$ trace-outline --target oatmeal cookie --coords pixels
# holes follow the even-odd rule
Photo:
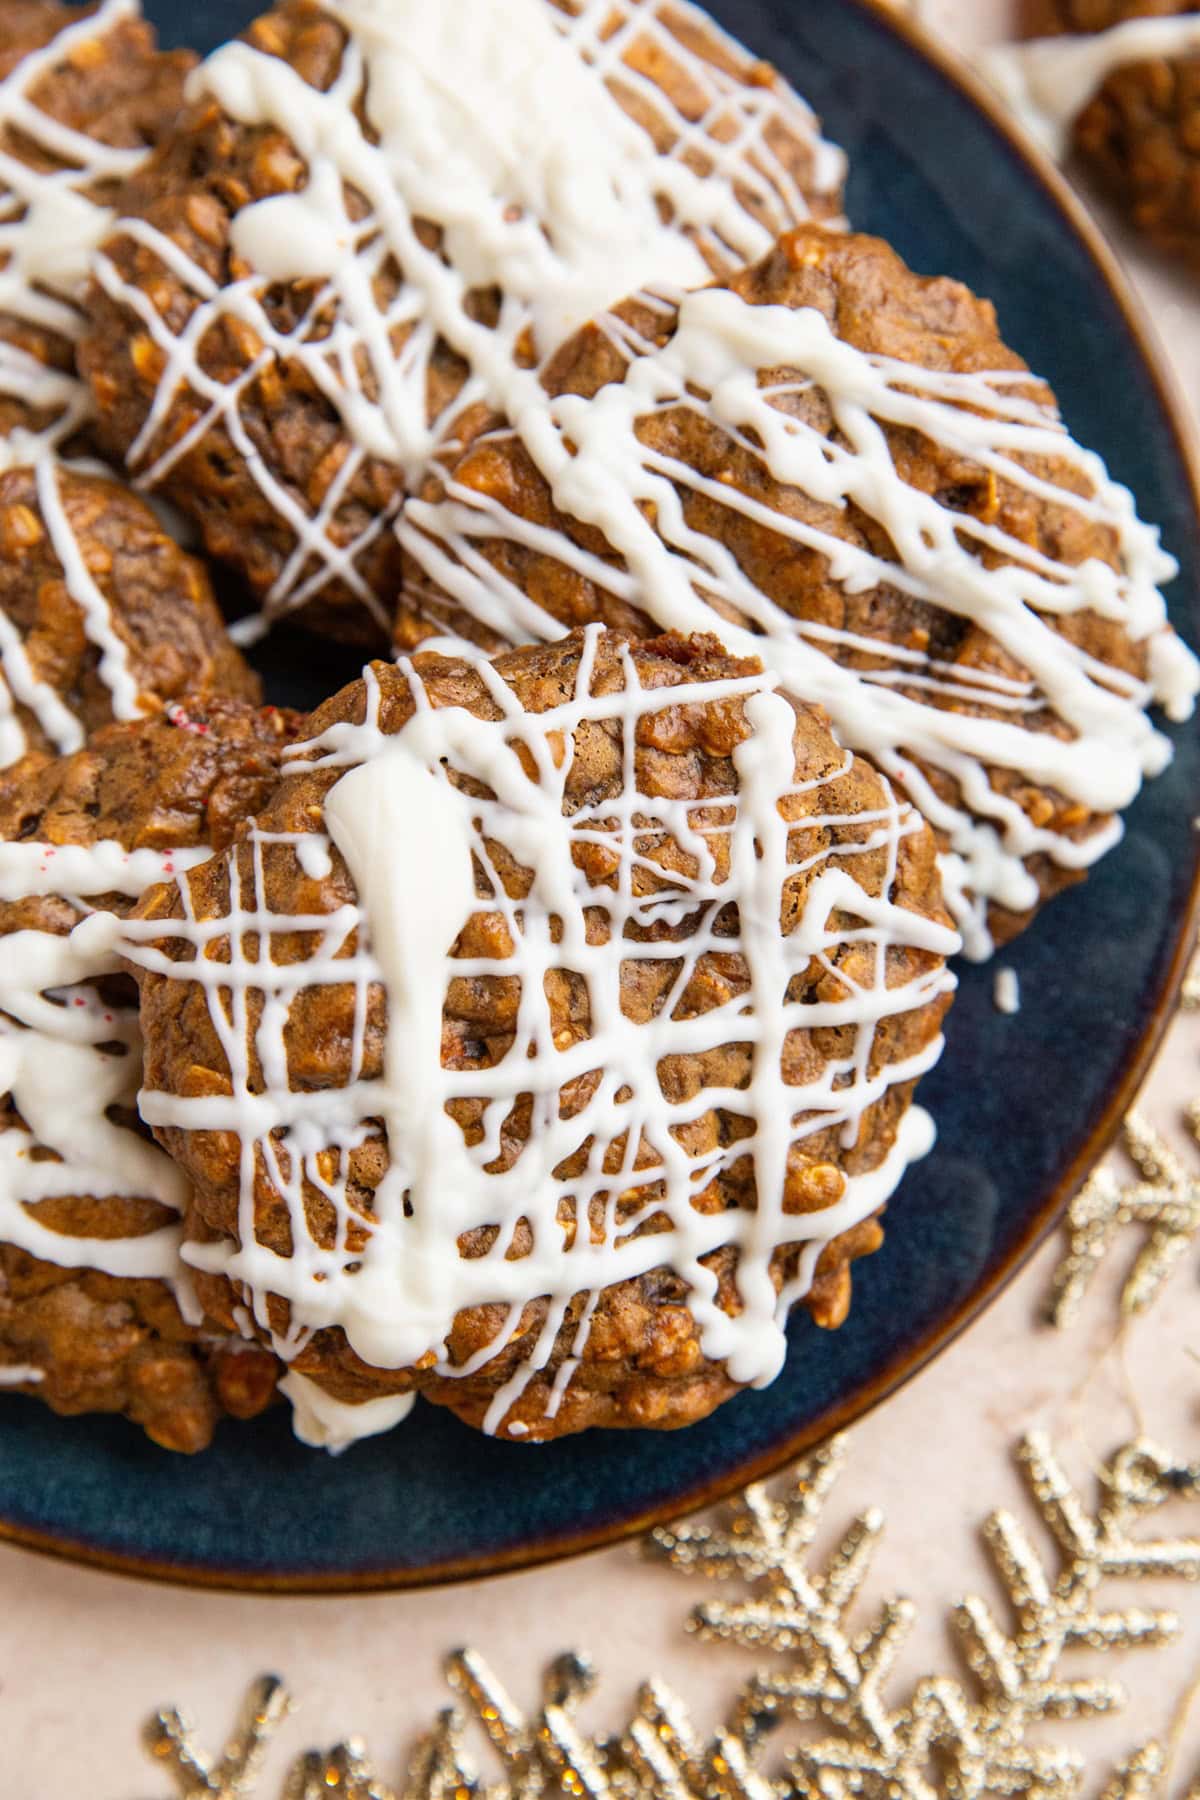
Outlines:
[[[909,1104],[916,1078],[936,1060],[953,983],[943,960],[958,945],[942,903],[932,833],[874,769],[836,744],[819,712],[783,698],[755,661],[731,659],[712,637],[635,642],[593,626],[553,646],[378,664],[314,714],[273,798],[229,852],[148,895],[124,930],[125,951],[139,978],[147,1057],[142,1112],[194,1188],[185,1256],[213,1318],[245,1319],[290,1362],[288,1393],[337,1415],[344,1438],[378,1429],[379,1403],[419,1391],[474,1424],[515,1439],[546,1439],[592,1426],[680,1427],[781,1366],[787,1312],[801,1302],[827,1327],[846,1317],[852,1260],[879,1244],[878,1215],[909,1161],[927,1147],[927,1120]]]
[[[80,748],[89,733],[110,720],[143,717],[186,695],[254,700],[260,695],[258,679],[229,640],[203,564],[180,549],[142,499],[113,481],[71,471],[52,457],[40,457],[35,465],[0,472],[0,766],[11,766],[24,757],[71,753]]]
[[[5,1172],[0,1212],[0,1389],[32,1393],[59,1413],[123,1412],[166,1448],[189,1453],[204,1448],[221,1413],[250,1417],[271,1401],[277,1369],[271,1354],[204,1319],[178,1256],[188,1183],[150,1139],[134,1110],[142,1066],[135,993],[107,948],[69,936],[87,913],[104,918],[128,910],[145,886],[227,845],[238,825],[277,780],[280,752],[297,728],[289,714],[198,697],[147,721],[105,726],[81,752],[0,776],[0,1054],[5,1092],[0,1105],[0,1160]]]
[[[803,217],[838,213],[842,159],[820,136],[811,113],[781,80],[681,0],[486,0],[467,39],[451,11],[416,0],[356,0],[333,16],[306,0],[289,0],[203,64],[181,126],[124,189],[92,290],[79,364],[92,384],[104,446],[198,523],[210,552],[243,573],[270,618],[301,612],[306,623],[354,641],[385,644],[400,572],[390,523],[464,393],[498,403],[516,379],[612,294],[612,275],[686,285],[762,251],[774,233]]]
[[[804,228],[790,235],[762,262],[670,309],[631,300],[577,335],[549,365],[541,404],[525,406],[519,430],[476,416],[474,441],[409,506],[398,530],[408,557],[397,641],[403,648],[447,630],[489,647],[548,637],[592,619],[638,634],[672,628],[716,631],[737,654],[760,654],[791,691],[824,704],[844,742],[876,759],[939,831],[948,885],[973,955],[1015,934],[1043,900],[1079,876],[1120,834],[1114,815],[1171,754],[1144,711],[1155,696],[1186,717],[1197,687],[1196,663],[1171,632],[1158,586],[1175,568],[1101,463],[1067,436],[1050,392],[1000,338],[993,307],[954,281],[916,276],[883,241]]]
[[[74,347],[82,322],[77,303],[87,270],[87,258],[104,231],[110,199],[181,109],[184,77],[195,60],[189,52],[157,52],[152,28],[122,5],[63,6],[52,0],[6,0],[0,11],[0,147],[5,163],[0,189],[6,236],[0,259],[0,431],[10,459],[76,437],[90,409],[86,390],[75,374]]]
[[[1146,237],[1167,252],[1200,266],[1200,38],[1193,29],[1197,9],[1186,0],[1038,0],[1030,5],[1028,25],[1032,36],[1110,32],[1137,19],[1180,20],[1178,40],[1165,37],[1158,50],[1131,44],[1131,54],[1099,69],[1096,89],[1071,124],[1070,142],[1076,154]]]

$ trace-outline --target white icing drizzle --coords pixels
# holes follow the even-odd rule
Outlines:
[[[177,245],[142,220],[121,219],[116,230],[154,252],[197,303],[178,334],[103,255],[96,271],[106,290],[137,317],[164,356],[154,402],[127,459],[142,486],[155,486],[217,424],[224,427],[269,504],[295,535],[295,548],[264,603],[268,618],[300,606],[336,577],[384,624],[383,611],[356,564],[389,521],[382,513],[350,544],[337,546],[328,535],[332,518],[366,457],[382,458],[418,481],[449,422],[429,417],[431,360],[440,341],[462,356],[469,375],[451,410],[482,400],[505,409],[537,382],[516,360],[527,338],[543,356],[598,307],[645,282],[670,290],[706,279],[705,250],[728,266],[765,251],[776,234],[808,216],[808,206],[777,155],[778,134],[811,147],[817,182],[837,187],[841,155],[822,143],[810,111],[784,84],[758,85],[725,74],[676,36],[670,21],[727,43],[697,10],[673,0],[586,0],[563,11],[549,0],[344,0],[328,9],[352,31],[335,86],[318,93],[286,62],[236,41],[217,51],[192,77],[191,92],[211,94],[230,117],[246,125],[273,124],[288,133],[309,168],[305,189],[252,204],[233,221],[233,244],[255,273],[219,288]],[[299,366],[338,412],[354,445],[313,514],[259,454],[239,410],[242,391],[272,359]],[[227,315],[249,326],[263,350],[237,381],[223,385],[200,367],[203,339]],[[705,105],[695,124],[676,112],[657,85],[620,61],[632,43],[648,44],[680,66]],[[312,303],[295,331],[281,331],[262,304],[270,281],[313,281]],[[191,429],[164,447],[159,430],[182,389],[205,408]],[[503,298],[494,327],[471,316],[470,294],[494,286]],[[666,155],[623,108],[622,100],[646,108],[673,144]],[[397,294],[381,308],[376,279],[390,264],[403,274]],[[354,222],[345,209],[346,186],[362,196],[369,211]],[[441,247],[421,242],[419,219],[441,227]],[[688,161],[702,155],[709,172],[700,176]],[[364,94],[367,127],[354,111]]]
[[[17,133],[64,166],[44,172],[30,167],[9,151],[0,150],[0,181],[6,191],[0,198],[0,251],[6,259],[0,274],[0,311],[73,339],[78,336],[83,322],[73,303],[87,277],[91,252],[98,247],[111,221],[111,212],[93,202],[83,190],[99,182],[129,177],[146,154],[141,148],[113,148],[56,120],[37,107],[30,96],[43,79],[84,45],[101,38],[122,20],[139,16],[137,0],[105,0],[93,14],[69,24],[40,49],[22,58],[0,85],[0,128]]]
[[[11,1364],[0,1368],[0,1388],[39,1384],[45,1377],[45,1370],[29,1365]]]
[[[948,839],[947,881],[971,955],[988,955],[987,900],[1022,912],[1038,898],[1024,859],[1041,851],[1065,867],[1087,867],[1116,840],[1118,823],[1081,840],[1036,825],[1016,803],[991,788],[988,768],[1011,769],[1098,812],[1123,808],[1170,759],[1171,746],[1144,714],[1153,698],[1176,720],[1189,716],[1200,680],[1197,661],[1168,628],[1159,584],[1177,569],[1097,456],[1077,446],[1021,375],[940,373],[858,350],[836,337],[817,310],[749,305],[727,290],[709,289],[683,298],[676,331],[661,351],[626,343],[627,373],[589,400],[573,395],[529,402],[514,415],[515,429],[564,513],[597,528],[622,560],[617,566],[449,479],[443,503],[411,502],[396,529],[424,576],[505,642],[561,637],[565,627],[497,572],[475,546],[502,538],[550,555],[671,630],[716,632],[737,656],[765,653],[786,690],[828,708],[842,742],[871,756]],[[725,544],[690,527],[683,514],[680,492],[701,496],[827,558],[829,574],[851,595],[884,583],[979,624],[1028,674],[1027,679],[940,663],[920,651],[794,618],[757,587]],[[1120,551],[1117,571],[1096,559],[1073,567],[908,485],[894,463],[882,425],[912,431],[1023,491],[1107,527]],[[714,421],[782,483],[839,509],[851,502],[884,529],[897,562],[784,513],[639,441],[639,421],[681,407]],[[1095,663],[1053,627],[1086,608],[1150,647],[1148,683]],[[832,408],[836,440],[779,409],[774,401],[800,384],[819,387]],[[1085,498],[1023,468],[1018,458],[1058,458],[1087,480]],[[956,806],[935,793],[914,758],[952,775],[963,797]],[[888,665],[862,674],[832,660],[838,648],[865,649]],[[1004,708],[1001,720],[942,709],[941,696]],[[1069,731],[1066,739],[1029,727],[1025,716],[1049,712]],[[784,386],[759,386],[759,370],[787,369]]]
[[[111,224],[111,213],[88,198],[86,190],[95,183],[129,176],[146,154],[142,149],[116,149],[60,123],[36,107],[30,95],[53,69],[139,11],[135,0],[105,0],[92,15],[66,26],[40,49],[21,59],[0,85],[0,131],[16,132],[63,166],[36,170],[10,150],[0,149],[0,313],[73,341],[84,327],[78,301],[92,255]],[[46,366],[16,345],[0,342],[0,393],[50,421],[40,430],[19,427],[0,441],[0,471],[31,464],[37,469],[39,506],[72,599],[80,606],[88,636],[101,652],[99,673],[112,692],[114,717],[133,718],[141,711],[124,644],[114,628],[110,609],[91,576],[68,521],[58,489],[57,447],[77,432],[91,414],[90,394],[78,377]],[[84,731],[74,714],[33,670],[17,630],[9,620],[0,617],[0,768],[18,761],[29,745],[14,706],[19,702],[31,710],[56,749],[66,755],[82,746]]]
[[[31,94],[51,71],[140,11],[136,0],[104,0],[94,13],[65,27],[42,48],[22,58],[0,85],[0,131],[15,132],[62,165],[45,171],[31,167],[10,150],[0,150],[0,313],[74,341],[85,323],[77,303],[94,253],[112,223],[112,212],[90,200],[86,191],[96,183],[128,177],[147,154],[142,148],[115,148],[58,122],[35,105]],[[98,674],[111,693],[114,718],[133,719],[143,711],[124,642],[116,629],[109,604],[93,579],[62,502],[56,450],[80,429],[92,412],[89,390],[75,375],[47,367],[17,345],[0,342],[0,393],[50,421],[40,431],[19,427],[0,441],[0,472],[25,465],[36,468],[39,508],[71,598],[80,607],[87,635],[100,652]],[[32,667],[16,626],[0,615],[0,767],[8,767],[25,755],[29,740],[15,709],[18,703],[28,708],[61,755],[81,748],[85,737],[80,721]]]
[[[81,609],[86,635],[100,652],[97,673],[109,692],[114,719],[133,720],[141,711],[139,687],[130,669],[128,646],[116,630],[111,608],[90,573],[81,545],[72,531],[60,491],[58,471],[51,457],[42,457],[36,467],[38,503],[62,570],[69,596]]]
[[[28,426],[18,426],[0,438],[0,474],[11,468],[29,466],[43,454],[52,453],[79,431],[92,414],[90,390],[76,375],[50,368],[21,348],[0,340],[0,395],[15,401],[33,414],[50,414],[49,422],[37,431]]]
[[[600,1291],[668,1263],[685,1280],[705,1351],[741,1382],[766,1383],[780,1370],[788,1310],[807,1291],[824,1244],[880,1207],[933,1136],[925,1114],[911,1109],[886,1160],[872,1172],[847,1177],[836,1203],[804,1216],[782,1211],[790,1152],[822,1130],[855,1144],[864,1114],[893,1086],[917,1078],[941,1053],[940,1037],[905,1061],[872,1067],[876,1029],[952,990],[955,979],[938,960],[958,948],[956,933],[890,900],[901,840],[921,823],[887,788],[880,809],[844,821],[815,812],[789,825],[780,804],[835,777],[796,786],[792,709],[765,674],[644,690],[626,648],[621,692],[590,693],[599,628],[588,629],[573,695],[534,716],[481,655],[473,658],[500,715],[494,722],[431,704],[414,666],[403,664],[417,710],[398,735],[379,732],[377,679],[368,669],[366,717],[297,747],[298,767],[346,769],[327,795],[324,831],[301,837],[252,829],[249,860],[231,855],[229,917],[200,919],[186,875],[177,883],[184,917],[126,924],[123,950],[149,971],[202,985],[232,1085],[227,1097],[142,1091],[141,1114],[155,1126],[236,1131],[242,1138],[240,1244],[185,1245],[186,1260],[242,1283],[260,1329],[269,1332],[268,1295],[287,1298],[293,1325],[274,1345],[290,1361],[317,1328],[339,1325],[363,1360],[383,1369],[406,1368],[432,1352],[444,1377],[468,1375],[508,1344],[527,1301],[549,1297],[545,1326],[486,1416],[494,1433],[550,1354],[572,1297],[589,1297],[573,1350],[553,1386],[555,1411],[584,1345]],[[752,734],[734,751],[740,793],[700,805],[638,791],[634,733],[659,710],[743,699]],[[286,1035],[293,1000],[316,985],[354,987],[356,1060],[346,1087],[311,1093],[290,1089]],[[454,1070],[441,1066],[442,1012],[452,978],[520,978],[513,1046],[491,1068]],[[301,917],[272,914],[262,888],[263,857],[292,853],[303,870],[333,839],[349,866],[359,902]],[[583,720],[611,721],[624,743],[623,791],[563,813],[577,729]],[[754,1046],[749,1085],[667,1099],[657,1073],[665,1056],[698,1057],[733,1041]],[[347,1154],[378,1129],[386,1128],[391,1167],[377,1191],[365,1245],[348,1244]],[[676,1017],[681,996],[712,953],[745,959],[749,988],[693,1018]],[[666,956],[680,971],[652,1020],[638,1024],[621,1010],[622,965]],[[852,1046],[799,1086],[785,1083],[781,1057],[789,1032],[849,1027]],[[445,1361],[445,1338],[461,1309],[501,1303],[508,1319],[489,1346],[461,1368]],[[590,1036],[555,1040],[545,982],[558,969],[575,971],[587,986]],[[757,1210],[700,1212],[691,1204],[735,1158],[753,1160]],[[787,1000],[790,981],[813,966],[832,972],[849,945],[866,946],[869,971],[822,1000]],[[284,1198],[292,1217],[292,1254],[280,1256],[255,1238],[253,1198],[264,1178]],[[370,985],[386,988],[388,1028],[382,1079],[359,1075]],[[737,1248],[741,1312],[721,1311],[704,1257],[723,1246]],[[533,1096],[530,1137],[508,1169],[495,1171],[502,1124],[521,1094]],[[488,956],[449,955],[463,925],[477,912],[500,919],[503,948]],[[747,1121],[735,1147],[689,1144],[688,1126],[716,1107]],[[681,847],[695,867],[641,893],[660,833]],[[334,1245],[321,1248],[309,1235],[304,1195],[316,1188],[342,1222]],[[492,860],[497,842],[532,873],[532,890],[519,902],[506,895]],[[585,844],[608,848],[616,866],[612,886],[591,886],[571,853]],[[802,914],[785,937],[779,927],[786,880],[799,867],[810,879]],[[853,879],[854,855],[869,849],[886,856],[884,892],[872,895]],[[886,966],[890,944],[928,951],[930,965],[902,984]],[[446,1107],[461,1098],[485,1102],[481,1141],[469,1144]],[[769,1265],[782,1244],[803,1244],[797,1275],[777,1297]],[[696,927],[684,942],[646,941],[639,928],[688,919]],[[460,1257],[458,1236],[491,1225],[497,1234],[486,1255]],[[275,961],[270,947],[280,934],[306,933],[307,957]],[[852,821],[865,835],[831,854],[818,834]],[[494,798],[467,798],[448,780],[448,768],[486,784]],[[529,1254],[505,1256],[521,1218],[533,1233]],[[555,1173],[589,1141],[586,1169],[576,1178]],[[194,947],[183,962],[156,947],[166,936]],[[472,856],[496,896],[475,899]],[[731,899],[739,905],[740,932],[716,922]],[[568,1082],[584,1088],[567,1117],[559,1095]],[[653,1217],[670,1230],[636,1234]],[[563,1231],[564,1204],[581,1227]]]
[[[1165,17],[1132,18],[1104,31],[1091,34],[1071,34],[987,48],[978,55],[980,69],[1024,125],[1057,161],[1065,160],[1070,148],[1071,128],[1081,112],[1114,71],[1140,62],[1170,60],[1200,52],[1200,11]]]
[[[650,136],[629,118],[583,58],[596,37],[594,21],[576,20],[579,53],[556,26],[556,13],[540,0],[468,0],[432,8],[423,0],[335,0],[333,10],[365,49],[368,118],[381,135],[394,184],[414,217],[434,218],[444,231],[443,254],[468,290],[496,287],[531,320],[536,347],[545,355],[613,298],[614,271],[635,290],[651,280],[683,289],[706,279],[706,263],[679,225],[663,225],[657,201],[668,200],[677,221],[712,232],[719,220],[731,234],[755,240],[766,237],[735,198],[729,181],[708,184],[683,164],[659,156]],[[252,244],[248,260],[270,272],[257,256],[259,212],[293,204],[288,197],[240,213],[234,229]],[[344,257],[345,237],[328,245],[331,257],[315,274],[334,275]],[[327,217],[324,196],[317,195],[318,218]]]
[[[112,211],[92,201],[87,192],[96,184],[128,177],[147,154],[142,148],[114,148],[89,135],[74,130],[42,111],[31,98],[35,90],[55,68],[139,12],[138,0],[104,0],[93,14],[64,26],[46,45],[22,58],[0,84],[0,132],[17,133],[60,166],[37,170],[12,150],[0,148],[0,313],[74,342],[85,324],[78,303],[92,257],[112,223]],[[72,435],[92,412],[88,389],[76,376],[45,368],[17,347],[0,343],[0,392],[41,411],[54,409],[55,417],[41,433],[18,432],[0,451],[0,467],[30,460]]]
[[[390,1431],[408,1416],[416,1400],[413,1394],[390,1395],[354,1404],[337,1400],[314,1382],[297,1371],[291,1370],[278,1382],[278,1389],[291,1404],[294,1435],[303,1443],[337,1456],[356,1442]]]
[[[996,970],[993,987],[994,1004],[997,1011],[1005,1015],[1014,1016],[1020,1012],[1021,1005],[1019,977],[1013,968],[1005,966]]]
[[[111,1006],[96,989],[98,979],[118,972],[113,915],[97,911],[67,936],[31,929],[0,935],[0,1091],[9,1095],[23,1122],[0,1132],[0,1240],[62,1268],[94,1268],[120,1278],[155,1278],[171,1283],[185,1317],[196,1323],[200,1316],[179,1256],[182,1223],[170,1223],[140,1236],[108,1239],[70,1235],[51,1229],[27,1209],[33,1203],[63,1195],[123,1196],[153,1199],[182,1216],[189,1190],[180,1169],[156,1146],[109,1116],[111,1109],[134,1107],[141,1077],[141,1041],[136,1007]],[[86,912],[87,896],[118,892],[134,895],[207,857],[208,851],[126,852],[117,843],[105,840],[92,847],[29,843],[0,843],[0,900],[12,901],[55,893]]]
[[[146,849],[130,852],[116,840],[101,840],[91,845],[56,845],[39,842],[0,842],[0,901],[11,902],[26,898],[56,895],[74,899],[88,895],[118,893],[136,899],[150,886],[206,861],[212,853],[203,846],[168,852]]]

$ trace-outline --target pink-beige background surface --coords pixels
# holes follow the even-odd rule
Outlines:
[[[586,1716],[589,1727],[617,1729],[625,1720],[640,1678],[658,1672],[681,1694],[705,1736],[717,1727],[753,1661],[742,1653],[699,1645],[683,1628],[703,1586],[642,1562],[626,1545],[564,1564],[484,1583],[407,1595],[296,1600],[208,1595],[131,1582],[0,1547],[0,1791],[36,1800],[165,1800],[167,1786],[140,1749],[139,1725],[159,1703],[178,1702],[195,1717],[207,1746],[221,1745],[247,1682],[264,1669],[283,1673],[299,1705],[268,1765],[273,1774],[303,1748],[355,1733],[367,1738],[382,1775],[398,1781],[405,1750],[446,1699],[439,1666],[447,1649],[469,1642],[486,1655],[520,1705],[537,1705],[541,1664],[564,1647],[587,1649],[601,1679]],[[1160,1305],[1113,1349],[1117,1286],[1133,1244],[1103,1272],[1074,1329],[1062,1335],[1036,1323],[1061,1243],[1046,1248],[982,1321],[908,1388],[855,1430],[848,1470],[826,1516],[830,1542],[864,1505],[880,1504],[889,1524],[864,1602],[903,1592],[918,1602],[922,1616],[894,1680],[900,1693],[912,1676],[957,1668],[946,1610],[969,1591],[997,1595],[977,1530],[985,1515],[1000,1503],[1031,1516],[1009,1452],[1021,1431],[1045,1425],[1090,1495],[1090,1470],[1118,1444],[1141,1429],[1195,1461],[1200,1437],[1200,1309],[1197,1305],[1198,1252],[1182,1260]],[[1088,1791],[1099,1792],[1109,1762],[1170,1725],[1179,1697],[1200,1668],[1200,1589],[1174,1583],[1141,1594],[1184,1613],[1187,1634],[1174,1650],[1103,1659],[1126,1682],[1131,1702],[1125,1713],[1053,1733],[1089,1755]],[[1154,264],[1118,233],[1122,250],[1192,404],[1200,403],[1200,285]],[[1142,1103],[1153,1122],[1175,1134],[1184,1103],[1200,1093],[1200,1017],[1176,1024]],[[1007,33],[1011,0],[928,0],[920,10],[927,26],[968,51]],[[1200,1720],[1193,1719],[1184,1739],[1180,1776],[1200,1774]]]

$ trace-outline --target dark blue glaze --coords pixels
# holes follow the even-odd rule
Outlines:
[[[22,1398],[0,1400],[0,1518],[12,1532],[74,1545],[87,1555],[169,1567],[183,1578],[317,1583],[482,1570],[594,1541],[783,1457],[799,1436],[885,1390],[1006,1270],[1094,1130],[1149,1025],[1177,943],[1194,873],[1200,739],[1192,726],[1176,734],[1177,761],[1131,811],[1127,839],[1082,888],[1059,900],[1006,958],[1020,973],[1024,1008],[1015,1020],[993,1010],[991,971],[966,969],[949,1028],[950,1051],[921,1094],[938,1119],[941,1141],[889,1209],[885,1252],[855,1269],[852,1317],[840,1332],[825,1335],[798,1318],[787,1370],[770,1390],[740,1397],[709,1422],[674,1436],[598,1434],[540,1449],[489,1442],[429,1407],[397,1432],[331,1460],[294,1444],[284,1412],[251,1426],[225,1425],[208,1455],[186,1462],[153,1449],[130,1425],[94,1419],[62,1421]],[[851,156],[850,213],[859,227],[884,233],[918,269],[955,274],[996,301],[1006,338],[1054,383],[1077,435],[1100,449],[1157,520],[1184,569],[1170,596],[1178,625],[1195,638],[1198,525],[1185,464],[1137,340],[1091,256],[1058,205],[1004,138],[958,90],[881,22],[849,0],[713,0],[712,11],[807,91]],[[210,47],[245,23],[254,9],[242,0],[148,0],[165,42]],[[319,698],[338,676],[327,654],[294,644],[268,650],[278,700]]]

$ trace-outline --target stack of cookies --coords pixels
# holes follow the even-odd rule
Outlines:
[[[1188,715],[1200,672],[1167,623],[1160,587],[1174,566],[1098,457],[1073,442],[1048,389],[1002,341],[991,305],[846,226],[842,159],[795,92],[685,0],[289,0],[200,64],[159,52],[125,0],[79,9],[23,0],[0,17],[5,266],[0,271],[0,1053],[8,1059],[0,1164],[0,1384],[66,1411],[124,1412],[167,1449],[202,1450],[222,1413],[247,1418],[284,1395],[304,1440],[336,1449],[396,1425],[419,1396],[514,1442],[602,1427],[677,1428],[780,1372],[793,1307],[834,1328],[848,1316],[853,1260],[879,1248],[883,1207],[934,1134],[913,1090],[941,1053],[956,954],[986,957],[1119,839],[1121,811],[1171,754],[1148,709]],[[281,631],[315,686],[351,649],[363,672],[306,717],[269,702]]]

